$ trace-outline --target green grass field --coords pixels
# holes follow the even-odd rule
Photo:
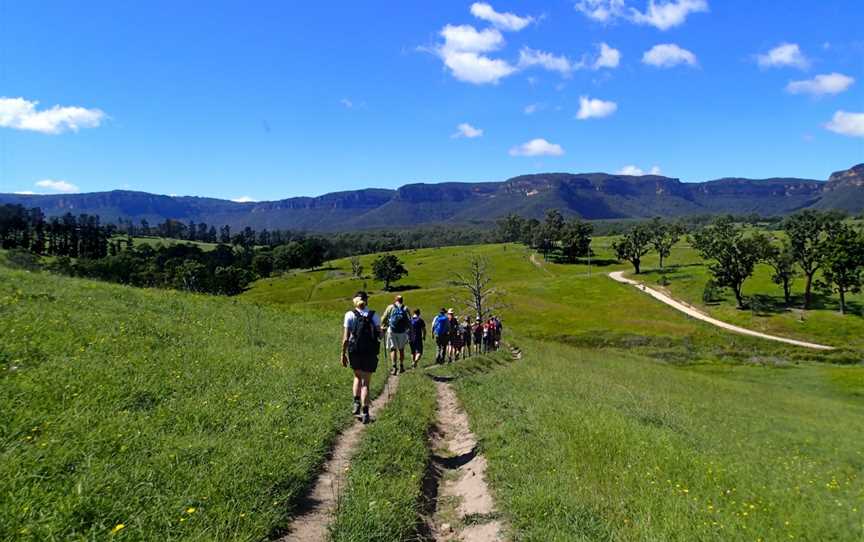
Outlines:
[[[505,334],[525,351],[521,362],[494,355],[430,371],[451,375],[489,462],[490,482],[514,540],[858,540],[864,536],[864,465],[858,428],[864,426],[864,384],[858,314],[836,319],[830,304],[783,328],[784,313],[759,316],[729,308],[730,300],[706,309],[719,317],[757,328],[761,318],[772,332],[847,346],[828,354],[731,334],[686,316],[605,275],[628,266],[611,262],[610,238],[599,238],[591,267],[531,261],[531,253],[516,244],[400,251],[410,273],[400,284],[409,306],[422,308],[429,321],[440,306],[457,306],[452,279],[474,253],[488,257],[495,284],[505,292]],[[381,311],[393,296],[372,279],[351,277],[349,260],[336,260],[319,269],[260,280],[238,298],[217,298],[169,291],[147,290],[0,268],[0,513],[0,539],[261,540],[282,532],[339,430],[351,421],[347,413],[349,373],[337,367],[339,323],[357,288],[372,291],[371,306]],[[331,532],[335,540],[413,540],[420,521],[420,480],[430,455],[425,440],[435,410],[433,385],[420,371],[405,375],[398,395],[364,436]],[[692,251],[682,244],[671,256],[668,289],[685,300],[700,297],[705,275]],[[648,257],[645,280],[657,281],[656,259]],[[746,288],[748,294],[769,286],[759,274]],[[368,271],[374,256],[360,258]]]
[[[520,341],[526,357],[520,362],[491,365],[485,359],[436,369],[436,373],[456,375],[455,383],[489,462],[490,481],[519,541],[630,540],[861,540],[864,535],[864,457],[858,428],[864,427],[864,374],[861,369],[811,364],[783,369],[721,364],[700,365],[683,369],[632,352],[574,348],[550,342]]]
[[[0,540],[100,540],[116,530],[115,538],[133,540],[260,540],[284,525],[321,462],[331,440],[349,420],[350,374],[338,365],[338,317],[315,312],[265,308],[234,300],[156,290],[142,290],[84,280],[0,269],[0,507]]]

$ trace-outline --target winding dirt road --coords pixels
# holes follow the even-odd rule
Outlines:
[[[817,350],[833,350],[833,347],[819,344],[766,334],[730,324],[708,316],[689,305],[675,299],[657,290],[651,288],[637,281],[624,277],[624,271],[609,272],[609,277],[618,282],[631,285],[643,292],[687,315],[726,330],[741,334]]]

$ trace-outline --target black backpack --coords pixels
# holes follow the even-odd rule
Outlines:
[[[365,316],[355,309],[353,310],[354,316],[354,323],[349,335],[348,353],[358,355],[367,355],[378,354],[380,349],[378,331],[373,321],[374,311],[370,311]]]

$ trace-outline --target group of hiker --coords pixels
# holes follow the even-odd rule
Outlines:
[[[370,422],[369,407],[369,387],[371,376],[377,369],[382,336],[391,364],[391,374],[396,375],[405,372],[405,349],[410,349],[411,368],[416,368],[423,354],[427,333],[427,327],[419,309],[410,310],[405,304],[403,296],[397,295],[381,316],[368,308],[368,294],[359,290],[352,299],[353,308],[344,315],[341,357],[341,364],[354,370],[353,395],[353,413],[364,423]],[[485,320],[478,316],[473,320],[468,315],[460,320],[453,309],[441,308],[430,327],[436,346],[436,364],[448,363],[476,354],[491,352],[500,348],[503,325],[499,318],[493,315]]]

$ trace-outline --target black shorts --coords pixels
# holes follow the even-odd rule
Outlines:
[[[415,354],[422,354],[424,346],[422,339],[410,340],[410,347],[412,355]]]
[[[352,369],[372,373],[376,371],[378,363],[378,358],[377,354],[353,354],[349,353],[349,364]]]

